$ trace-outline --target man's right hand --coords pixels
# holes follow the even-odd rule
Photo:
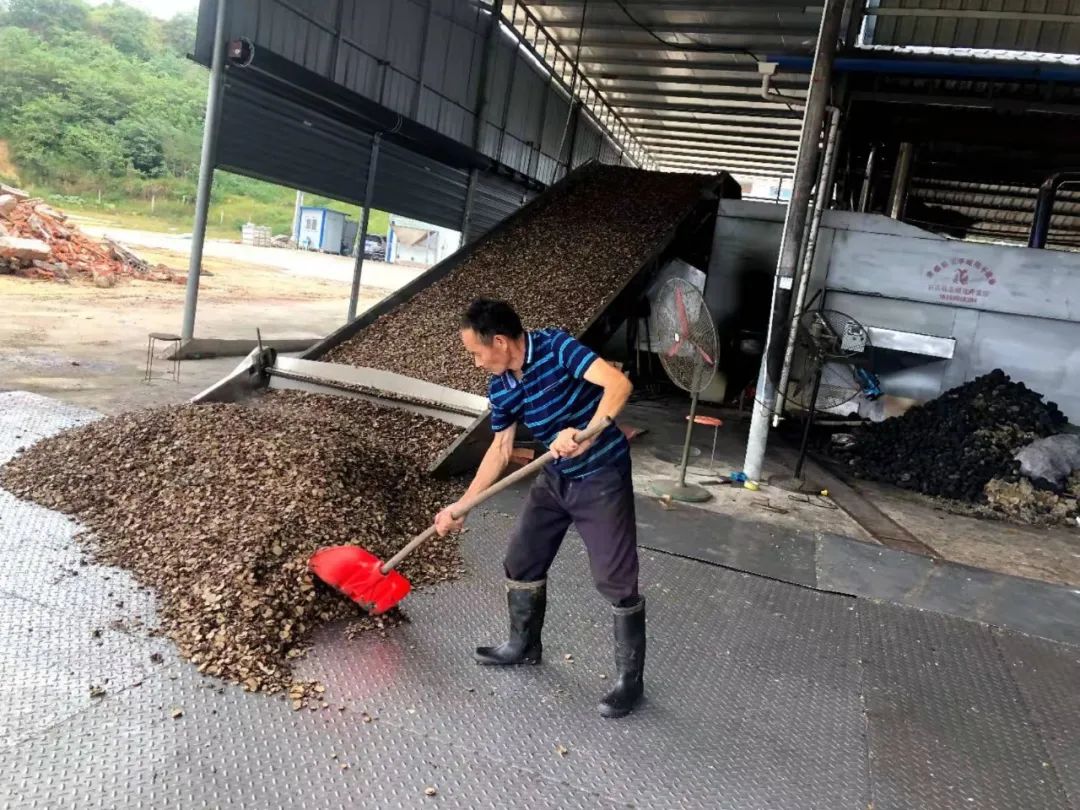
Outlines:
[[[453,511],[457,508],[457,502],[447,507],[438,513],[435,517],[434,523],[437,534],[441,537],[447,536],[448,534],[460,532],[464,526],[465,516],[455,519],[452,515]]]

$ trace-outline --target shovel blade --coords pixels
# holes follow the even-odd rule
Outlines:
[[[409,581],[397,571],[391,571],[385,574],[381,571],[382,562],[372,554],[357,546],[337,546],[318,549],[309,560],[309,569],[324,582],[359,604],[373,614],[383,613],[398,604],[412,590]]]

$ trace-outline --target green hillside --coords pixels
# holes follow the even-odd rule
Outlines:
[[[194,44],[195,15],[182,13],[164,22],[120,2],[92,7],[79,0],[0,0],[0,180],[19,185],[67,210],[131,227],[188,232],[192,227],[207,79],[207,71],[186,59]],[[226,172],[216,172],[210,216],[210,235],[238,238],[241,225],[248,221],[270,226],[275,234],[290,232],[296,191]],[[358,207],[307,194],[305,204],[330,206],[358,218]],[[387,214],[373,210],[370,228],[373,233],[386,233]]]

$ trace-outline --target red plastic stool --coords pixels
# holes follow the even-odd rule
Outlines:
[[[710,458],[709,472],[712,472],[714,467],[715,451],[718,435],[718,429],[724,424],[720,418],[701,415],[694,415],[694,423],[698,425],[710,426],[714,427],[714,436]],[[689,414],[685,419],[689,420]]]

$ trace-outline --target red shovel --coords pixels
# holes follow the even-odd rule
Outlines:
[[[372,614],[380,614],[397,605],[411,590],[410,582],[394,568],[416,548],[437,534],[434,524],[408,543],[384,564],[373,554],[357,546],[346,545],[323,548],[314,553],[308,563],[310,570],[323,581],[362,606]],[[551,450],[463,502],[452,515],[456,519],[465,516],[475,507],[494,495],[521,480],[530,476],[556,457]],[[574,441],[581,443],[593,438],[613,422],[606,417],[601,423],[576,435]]]

